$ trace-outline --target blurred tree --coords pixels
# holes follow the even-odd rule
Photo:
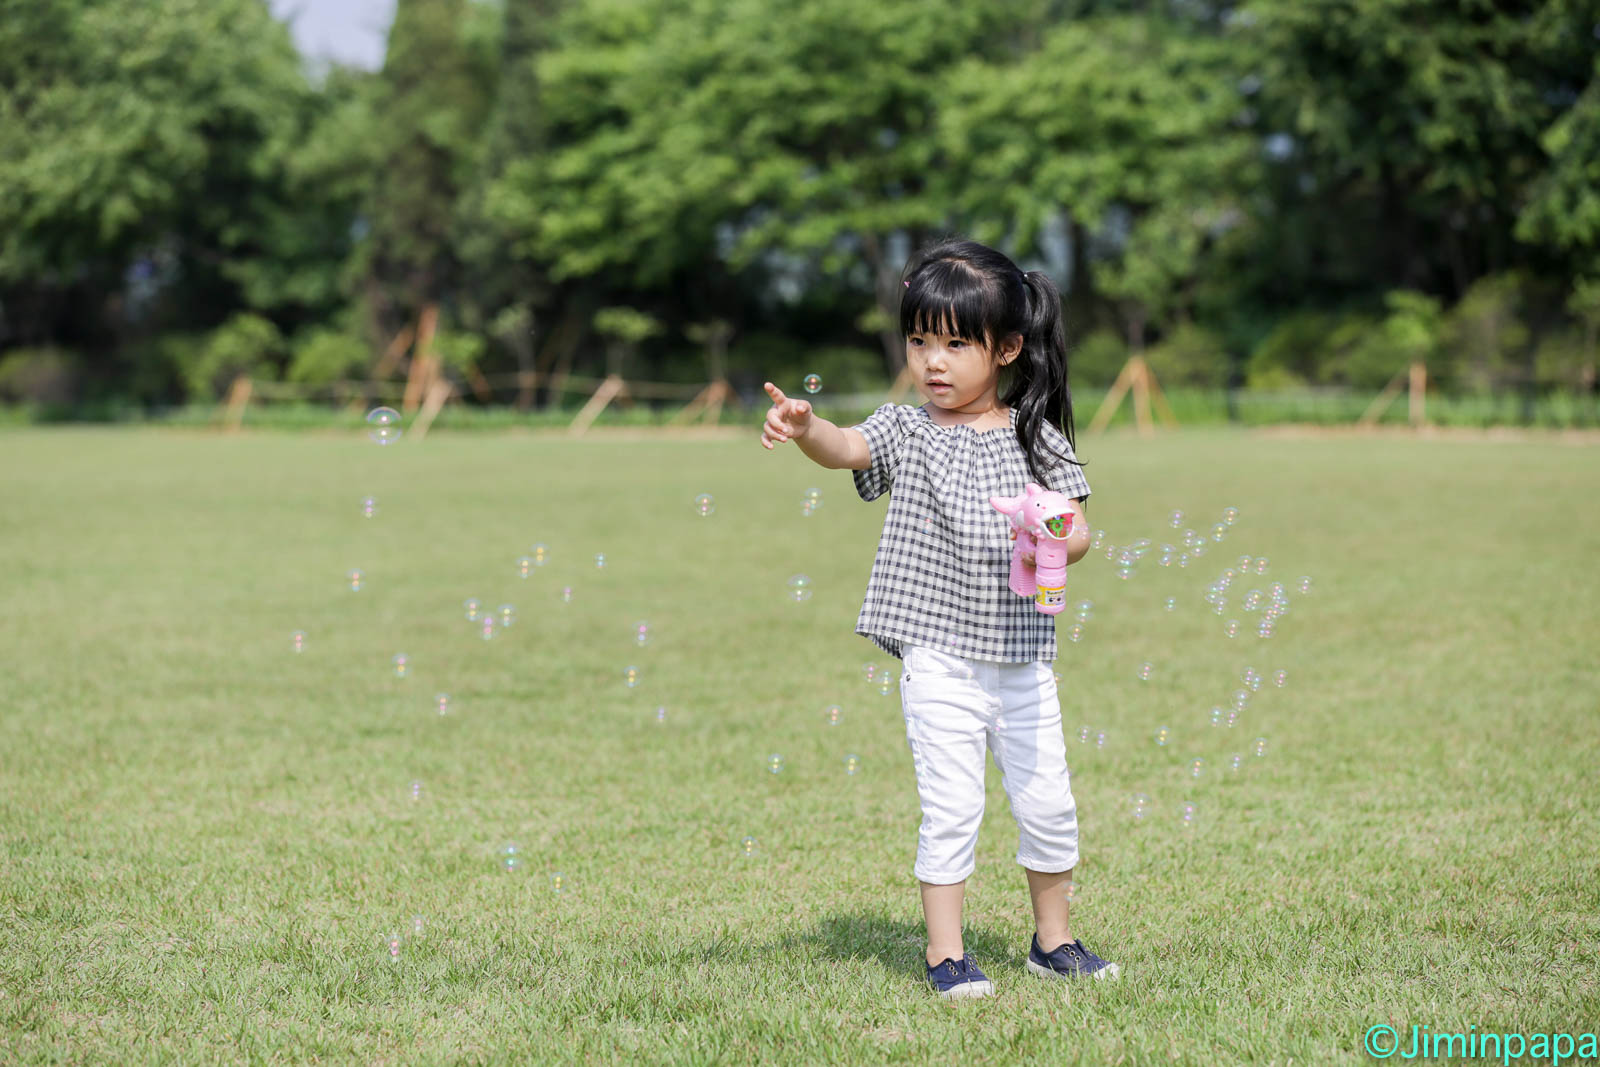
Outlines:
[[[290,157],[320,109],[284,27],[256,0],[182,0],[132,7],[107,0],[39,0],[9,5],[0,23],[0,307],[0,344],[55,336],[82,350],[101,374],[126,373],[114,359],[133,338],[160,329],[215,326],[243,303],[265,309],[297,305],[326,310],[330,296],[326,281],[342,250],[326,236],[325,200],[292,178]]]
[[[1596,14],[1592,0],[1518,0],[1493,4],[1455,0],[1252,0],[1240,10],[1248,17],[1238,36],[1249,44],[1257,128],[1275,174],[1270,211],[1297,217],[1279,232],[1294,232],[1299,246],[1288,250],[1280,240],[1260,247],[1277,269],[1269,292],[1295,303],[1311,293],[1342,300],[1354,289],[1374,297],[1388,289],[1411,288],[1455,299],[1482,276],[1531,265],[1530,249],[1514,238],[1515,219],[1548,166],[1545,141],[1556,156],[1570,142],[1572,179],[1596,148],[1590,118],[1564,126],[1560,120],[1594,76]],[[1578,183],[1559,180],[1549,193],[1558,203],[1578,194]]]
[[[523,249],[548,261],[557,279],[601,275],[639,287],[663,287],[680,274],[718,264],[735,273],[771,265],[776,257],[795,257],[811,273],[847,274],[882,307],[898,306],[899,273],[912,246],[952,220],[942,199],[929,193],[930,173],[938,168],[931,118],[950,79],[934,75],[971,55],[1005,55],[1020,5],[1012,1],[976,5],[957,0],[890,0],[865,6],[852,0],[801,0],[784,8],[780,25],[765,0],[589,0],[567,22],[559,47],[542,64],[542,95],[553,143],[549,156],[514,168],[501,191],[502,205]],[[894,328],[881,323],[886,360],[896,365],[904,353]],[[699,318],[721,311],[714,299],[689,311]]]
[[[1115,303],[1129,346],[1142,348],[1147,325],[1189,318],[1206,250],[1244,220],[1237,191],[1248,186],[1253,172],[1250,140],[1229,124],[1237,105],[1228,52],[1217,38],[1180,19],[1115,15],[1071,21],[1048,32],[1038,52],[1010,65],[965,64],[953,80],[953,101],[941,124],[938,192],[959,202],[979,238],[1029,253],[1050,216],[1064,209],[1070,219],[1074,254],[1071,286],[1078,296],[1096,292]],[[1186,353],[1210,348],[1184,345]]]
[[[471,31],[482,26],[469,19],[469,0],[398,0],[375,106],[378,169],[365,213],[370,232],[359,251],[358,266],[367,280],[366,297],[378,331],[387,338],[417,317],[425,306],[442,302],[455,293],[460,282],[455,244],[459,200],[481,159],[483,126],[493,94],[492,72],[484,70],[482,50],[475,50]]]

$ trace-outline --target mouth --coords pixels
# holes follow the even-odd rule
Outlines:
[[[928,388],[938,390],[951,388],[950,384],[941,380],[935,379],[927,382]]]

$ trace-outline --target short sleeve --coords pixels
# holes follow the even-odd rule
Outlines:
[[[869,451],[870,462],[867,469],[851,471],[855,487],[862,501],[872,501],[891,488],[899,461],[906,432],[905,422],[896,404],[884,404],[878,408],[863,422],[855,427],[865,438]]]
[[[1059,492],[1073,499],[1087,498],[1091,491],[1081,467],[1075,463],[1062,460],[1052,460],[1053,465],[1048,474],[1046,488]],[[1076,459],[1072,448],[1064,435],[1052,427],[1046,430],[1046,443],[1053,453]]]

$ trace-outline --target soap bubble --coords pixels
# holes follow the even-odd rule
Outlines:
[[[1088,743],[1091,737],[1091,731],[1089,727],[1085,725],[1080,727],[1078,733],[1078,739],[1080,743]]]
[[[414,802],[422,799],[423,789],[421,782],[417,780],[413,780],[410,784],[409,789],[411,798]]]
[[[1219,706],[1212,706],[1210,716],[1210,725],[1214,727],[1221,727],[1226,718],[1225,710]]]
[[[1201,777],[1204,771],[1205,761],[1201,758],[1195,757],[1189,763],[1189,770],[1191,777],[1197,779]]]
[[[895,676],[887,669],[879,675],[878,690],[881,695],[887,697],[894,691],[895,685]]]
[[[1258,576],[1266,574],[1269,564],[1269,560],[1265,557],[1258,557],[1255,561],[1255,572]]]
[[[869,662],[862,665],[865,680],[870,684],[874,681],[876,670],[876,665]]]
[[[1280,688],[1286,686],[1288,676],[1287,671],[1283,669],[1279,669],[1273,673],[1273,680],[1275,685]]]
[[[1185,802],[1180,807],[1180,819],[1186,828],[1193,826],[1197,818],[1197,806],[1191,802]]]
[[[1143,821],[1149,811],[1151,804],[1150,798],[1145,793],[1134,793],[1132,799],[1132,813],[1135,821]]]
[[[1258,691],[1261,684],[1261,675],[1252,667],[1247,667],[1243,673],[1242,678],[1245,686],[1252,691]]]
[[[788,596],[797,603],[809,600],[812,596],[812,587],[810,578],[803,574],[797,574],[790,577],[788,581]]]
[[[294,630],[291,635],[291,640],[292,648],[295,653],[299,653],[303,652],[306,634],[303,630]]]
[[[633,629],[634,638],[636,645],[643,647],[648,643],[650,632],[648,622],[642,620],[635,623]]]
[[[553,892],[558,894],[563,891],[565,884],[565,877],[563,872],[557,871],[552,873],[551,878],[551,887]]]
[[[1222,513],[1222,519],[1225,525],[1232,526],[1236,522],[1240,511],[1235,507],[1226,507]]]
[[[1265,737],[1257,737],[1254,742],[1252,750],[1255,756],[1260,757],[1264,757],[1267,743]]]
[[[758,849],[758,841],[752,836],[745,836],[740,843],[740,847],[743,855],[747,857],[753,856]]]
[[[845,757],[845,766],[846,774],[852,776],[856,774],[859,767],[859,757],[854,754],[850,754]]]
[[[388,445],[399,439],[402,433],[400,423],[401,417],[394,409],[384,406],[380,406],[371,410],[366,417],[369,438],[380,445]]]
[[[521,866],[522,860],[518,846],[514,843],[507,843],[500,849],[500,861],[503,869],[509,872],[513,872]]]
[[[564,603],[570,603],[573,597],[573,590],[571,586],[564,586],[561,591],[561,598]]]
[[[1181,510],[1173,510],[1169,517],[1169,525],[1175,529],[1182,527],[1185,516]]]
[[[413,935],[418,936],[422,935],[425,925],[424,919],[421,915],[413,916],[412,924],[413,926]]]
[[[1227,527],[1221,523],[1213,525],[1211,532],[1211,537],[1214,542],[1219,543],[1223,541],[1226,535]]]
[[[409,656],[402,652],[395,654],[392,658],[392,664],[395,676],[399,678],[405,678],[409,676],[410,665]]]
[[[1147,661],[1140,664],[1137,673],[1138,678],[1143,681],[1149,681],[1153,675],[1153,664]]]
[[[824,716],[828,725],[833,726],[838,725],[842,718],[842,709],[837,705],[830,705],[825,709]]]
[[[803,515],[808,516],[823,505],[821,490],[813,487],[806,490],[802,498],[802,509]]]
[[[807,393],[816,394],[822,387],[822,380],[819,375],[813,373],[806,376],[803,383]]]
[[[1230,769],[1236,772],[1240,770],[1243,762],[1243,755],[1235,752],[1230,758]]]
[[[449,694],[441,692],[435,695],[434,702],[438,716],[446,716],[451,710],[451,699]]]
[[[496,616],[492,614],[485,614],[478,624],[480,635],[484,641],[492,640],[499,626]]]
[[[599,553],[594,556],[595,562],[596,569],[603,569],[606,565],[606,557],[603,553]]]
[[[1298,580],[1297,586],[1298,590],[1302,595],[1306,595],[1310,594],[1312,585],[1312,580],[1310,576],[1302,575]]]
[[[1239,624],[1238,620],[1230,619],[1225,623],[1224,630],[1225,635],[1230,638],[1236,637],[1239,631]]]
[[[469,598],[463,602],[463,608],[466,620],[470,622],[476,622],[481,618],[482,614],[481,602],[475,598]]]
[[[530,548],[530,554],[533,560],[535,566],[543,566],[547,561],[549,549],[544,543],[537,543]]]
[[[777,753],[771,753],[767,759],[767,768],[771,774],[779,774],[783,770],[784,764],[784,760],[782,755]]]
[[[667,708],[664,706],[658,706],[655,710],[655,720],[659,723],[665,723],[667,716]]]
[[[1107,735],[1106,731],[1102,730],[1096,733],[1095,743],[1097,747],[1104,748],[1107,740]]]
[[[401,935],[396,932],[391,932],[385,936],[385,946],[391,961],[397,961],[401,953],[402,941]]]
[[[633,665],[626,666],[622,673],[625,684],[628,688],[635,688],[639,682],[640,673],[639,668]]]
[[[1176,598],[1170,597],[1165,600],[1165,610],[1170,613],[1176,610]]]
[[[1080,623],[1075,623],[1069,628],[1067,636],[1071,642],[1076,643],[1080,642],[1084,636],[1085,630],[1084,626]]]
[[[1088,600],[1083,600],[1076,603],[1075,610],[1077,617],[1080,622],[1086,622],[1092,617],[1093,602]]]
[[[1248,705],[1250,698],[1250,693],[1242,689],[1234,692],[1232,698],[1232,704],[1233,708],[1239,711],[1243,711]]]
[[[496,613],[498,617],[499,625],[503,628],[513,626],[516,620],[516,611],[512,604],[506,603],[499,606]]]
[[[1226,723],[1227,728],[1231,728],[1235,725],[1241,710],[1238,708],[1230,708],[1227,714]]]
[[[1259,625],[1257,631],[1258,638],[1263,639],[1269,639],[1275,634],[1274,626],[1270,618],[1264,618]]]
[[[375,497],[364,497],[361,503],[361,513],[363,517],[369,519],[375,517],[378,511],[378,504]]]
[[[1154,736],[1155,742],[1158,746],[1165,746],[1170,739],[1171,733],[1170,727],[1162,726],[1157,729]]]
[[[535,565],[532,557],[524,555],[518,558],[517,563],[517,572],[520,578],[525,579],[529,577],[533,568]]]
[[[716,508],[714,497],[708,493],[699,493],[694,500],[694,507],[696,514],[703,518],[708,517],[715,512]]]

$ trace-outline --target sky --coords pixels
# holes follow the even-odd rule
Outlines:
[[[393,18],[396,0],[267,0],[274,17],[290,23],[294,40],[301,53],[307,57],[330,59],[372,70],[381,68],[388,30]]]

